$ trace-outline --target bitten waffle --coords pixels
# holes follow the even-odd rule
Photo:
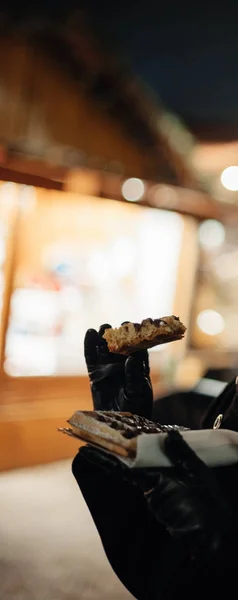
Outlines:
[[[128,355],[140,350],[150,348],[162,344],[182,339],[184,336],[186,328],[178,317],[171,316],[153,320],[149,318],[142,321],[141,324],[130,322],[122,325],[118,328],[107,328],[103,336],[107,343],[109,351],[113,353]]]

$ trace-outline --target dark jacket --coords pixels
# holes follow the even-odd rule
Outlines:
[[[73,472],[96,525],[109,561],[116,574],[129,591],[139,600],[175,599],[175,597],[207,599],[213,597],[217,599],[228,597],[233,593],[237,586],[236,564],[238,555],[238,529],[236,516],[238,503],[238,466],[215,469],[216,476],[223,492],[228,500],[235,517],[232,531],[224,542],[222,549],[213,559],[191,561],[186,548],[181,541],[172,539],[167,532],[154,518],[147,508],[144,498],[139,490],[117,477],[102,472],[100,468],[90,463],[79,453],[75,458],[73,464]],[[218,398],[199,398],[189,394],[175,394],[158,401],[155,406],[154,416],[158,422],[185,425],[191,428],[212,428],[217,415],[222,415],[221,427],[238,431],[238,398],[234,381],[229,384]]]

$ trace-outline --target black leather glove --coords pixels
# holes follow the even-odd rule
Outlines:
[[[90,461],[95,463],[105,471],[110,472],[139,487],[149,509],[157,520],[161,523],[172,537],[182,540],[187,547],[191,558],[204,557],[214,554],[221,547],[222,541],[230,526],[230,511],[217,484],[214,474],[195,454],[183,439],[179,432],[171,431],[165,439],[165,451],[174,466],[168,469],[131,469],[122,464],[117,458],[91,447],[84,447],[80,452]]]
[[[106,324],[101,326],[98,333],[93,329],[89,329],[86,334],[84,344],[85,356],[91,387],[93,402],[95,410],[110,410],[130,412],[150,419],[152,411],[153,395],[150,377],[148,354],[147,351],[138,352],[129,357],[110,353],[108,349],[106,341],[102,337],[105,331],[110,325]]]
[[[151,490],[144,492],[149,507],[159,521],[164,524],[171,536],[183,538],[190,546],[191,555],[194,559],[198,555],[210,555],[221,548],[222,541],[230,527],[231,516],[229,508],[218,485],[214,472],[205,465],[197,456],[184,440],[180,433],[172,430],[165,439],[165,451],[174,466],[171,475],[168,471],[159,473],[156,485]]]

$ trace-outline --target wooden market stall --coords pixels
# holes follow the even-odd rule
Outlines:
[[[1,441],[0,469],[14,468],[72,456],[78,444],[56,433],[74,409],[91,407],[90,391],[83,361],[83,335],[86,328],[111,318],[115,325],[126,312],[125,318],[143,318],[145,312],[165,311],[164,302],[188,323],[197,258],[197,218],[216,217],[219,211],[206,192],[201,189],[182,155],[176,151],[168,138],[149,116],[151,108],[129,77],[125,76],[112,57],[108,57],[90,34],[81,18],[59,27],[44,23],[43,31],[25,20],[24,28],[6,27],[0,41],[0,163],[1,307],[0,437]],[[131,177],[142,180],[145,190],[139,207],[122,201],[122,182]],[[157,283],[150,291],[152,273],[156,268],[163,272],[163,300]],[[158,364],[163,365],[163,355],[152,355],[153,379],[157,383]],[[184,353],[183,343],[169,354],[171,369],[175,354]]]

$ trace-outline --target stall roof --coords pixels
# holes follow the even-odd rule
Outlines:
[[[157,168],[153,179],[197,190],[202,189],[202,185],[194,173],[191,165],[187,160],[193,141],[192,137],[176,118],[151,99],[149,94],[138,83],[113,54],[108,53],[99,39],[91,29],[86,17],[82,12],[71,10],[72,2],[65,3],[60,2],[56,14],[51,1],[47,6],[43,3],[40,10],[38,4],[34,4],[34,10],[23,4],[17,13],[5,7],[2,12],[2,36],[7,37],[12,36],[27,39],[32,44],[40,48],[48,61],[55,62],[71,77],[73,81],[83,85],[86,92],[104,113],[119,124],[125,138],[133,141],[134,145],[141,148],[145,153],[149,152]]]

